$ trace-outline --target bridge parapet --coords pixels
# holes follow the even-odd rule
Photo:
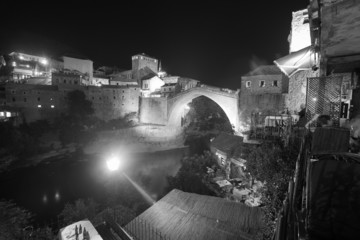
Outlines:
[[[181,92],[167,99],[174,99],[181,96],[186,94],[192,91],[199,90],[203,90],[221,95],[228,97],[237,98],[239,98],[239,90],[235,91],[235,90],[221,88],[215,87],[209,85],[201,84],[201,85]]]

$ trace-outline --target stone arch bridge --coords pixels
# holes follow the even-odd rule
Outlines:
[[[239,118],[239,90],[237,91],[227,89],[223,89],[202,84],[202,85],[183,91],[172,97],[164,98],[142,98],[140,106],[140,121],[143,123],[166,125],[169,129],[176,130],[181,129],[181,118],[188,104],[194,99],[201,96],[204,96],[212,100],[220,106],[227,116],[235,132],[239,132],[240,125]]]

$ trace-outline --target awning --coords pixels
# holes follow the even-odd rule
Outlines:
[[[312,61],[312,57],[313,51],[311,47],[311,46],[304,48],[301,50],[292,53],[274,61],[274,62],[286,76],[290,77],[297,72],[303,70],[309,70],[313,67],[314,63],[314,61]]]

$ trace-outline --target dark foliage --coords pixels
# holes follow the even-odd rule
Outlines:
[[[186,157],[181,160],[182,165],[178,172],[174,177],[168,175],[167,179],[169,184],[168,192],[175,188],[183,191],[188,192],[206,195],[215,195],[207,186],[204,182],[205,176],[206,178],[207,167],[212,167],[216,165],[216,161],[213,155],[209,152],[204,152],[204,155],[195,155],[191,157]]]
[[[247,169],[255,179],[262,181],[266,184],[262,192],[263,209],[265,214],[265,221],[267,224],[263,230],[261,238],[264,239],[270,239],[274,233],[275,227],[275,222],[277,215],[281,208],[287,191],[289,180],[293,177],[297,156],[299,151],[298,146],[293,145],[285,148],[281,143],[275,142],[265,143],[258,147],[243,149],[244,158],[247,159]]]

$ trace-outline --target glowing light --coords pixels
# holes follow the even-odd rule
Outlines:
[[[51,104],[51,108],[54,108],[56,106],[52,105]]]
[[[40,62],[45,65],[49,64],[48,63],[48,60],[46,59],[42,59]]]
[[[16,67],[16,62],[12,62],[12,66],[15,67]]]
[[[185,108],[187,111],[188,109],[189,111],[190,107],[189,105],[185,105],[184,109]]]
[[[317,100],[317,98],[315,97],[312,99],[315,103]]]
[[[19,59],[24,60],[24,57],[20,55],[19,58]]]
[[[30,66],[31,65],[27,65],[25,66],[29,68]]]
[[[48,195],[44,194],[42,199],[43,203],[47,203],[48,199],[47,200],[47,196]]]
[[[11,117],[11,112],[6,112],[5,116],[6,114],[6,117]]]
[[[41,105],[36,106],[39,108],[40,108],[43,106]]]
[[[58,201],[60,200],[60,196],[59,192],[56,192],[55,195],[55,200]]]
[[[107,160],[106,164],[107,162],[107,166],[110,171],[115,171],[119,169],[120,165],[120,161],[117,157],[113,156],[112,156]]]

